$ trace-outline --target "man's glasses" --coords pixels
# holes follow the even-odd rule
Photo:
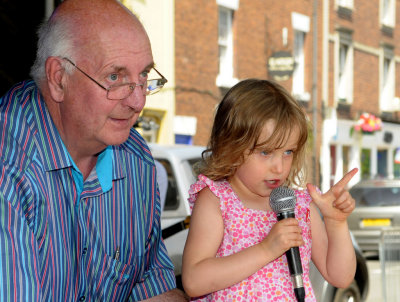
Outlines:
[[[65,57],[63,59],[71,64],[79,71],[107,92],[107,98],[111,100],[122,100],[128,98],[132,93],[137,86],[141,86],[144,95],[149,95],[154,94],[160,91],[167,82],[167,80],[157,69],[153,67],[153,68],[160,77],[161,78],[147,80],[146,83],[141,84],[133,83],[127,83],[123,84],[113,85],[107,88],[98,82],[96,80],[81,69],[72,61]]]

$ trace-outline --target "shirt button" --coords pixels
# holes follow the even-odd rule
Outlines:
[[[85,301],[85,296],[81,296],[79,299],[79,301]]]
[[[85,255],[87,251],[87,250],[86,246],[83,250],[82,254]],[[82,299],[81,301],[83,301]]]

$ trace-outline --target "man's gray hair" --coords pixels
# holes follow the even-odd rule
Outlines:
[[[52,15],[49,20],[41,24],[37,32],[38,36],[38,41],[36,57],[35,61],[30,70],[30,75],[37,84],[39,86],[41,86],[42,81],[46,80],[45,64],[48,57],[53,56],[73,58],[73,32],[70,28],[70,22],[62,16]],[[73,68],[70,64],[65,64],[66,71],[70,73]]]

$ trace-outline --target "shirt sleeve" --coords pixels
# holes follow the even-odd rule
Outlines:
[[[0,260],[0,301],[41,301],[41,289],[38,270],[39,269],[38,260],[38,249],[37,242],[33,233],[32,233],[25,220],[18,210],[20,205],[19,202],[15,205],[5,199],[2,191],[0,191],[0,249],[1,253]]]

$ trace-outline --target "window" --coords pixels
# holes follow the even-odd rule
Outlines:
[[[310,94],[306,92],[305,87],[305,54],[304,50],[306,34],[309,32],[310,24],[310,17],[294,12],[292,14],[292,25],[294,30],[293,53],[294,60],[295,64],[292,79],[292,94],[298,99],[304,101],[310,101]]]
[[[387,46],[383,51],[383,54],[381,72],[382,72],[381,77],[382,84],[381,84],[380,107],[382,111],[391,111],[396,110],[395,97],[395,80],[394,59],[393,50]]]
[[[168,180],[167,188],[164,207],[163,211],[171,211],[176,210],[179,206],[180,199],[179,196],[177,185],[177,181],[175,175],[174,175],[172,166],[168,159],[157,159],[164,167],[166,171]]]
[[[381,0],[381,24],[387,27],[392,27],[392,29],[395,25],[395,11],[396,7],[395,4],[396,0]]]
[[[393,167],[394,165],[393,172],[395,178],[399,178],[400,176],[400,147],[394,148],[393,155],[394,160]]]
[[[370,178],[371,172],[371,149],[362,149],[361,152],[361,177],[362,179],[366,179]]]
[[[348,34],[339,34],[339,39],[338,60],[337,67],[338,71],[337,80],[337,97],[338,101],[344,103],[348,104],[352,103],[353,79],[353,52],[351,40],[351,36]]]
[[[334,145],[330,145],[330,164],[331,162],[330,171],[330,187],[331,187],[335,184],[336,166],[336,146]]]
[[[218,33],[219,59],[219,74],[217,78],[217,86],[222,87],[229,87],[233,85],[233,34],[232,30],[233,14],[233,10],[225,7],[219,6]]]
[[[304,58],[304,46],[305,32],[295,30],[294,35],[294,51],[293,55],[294,57],[295,65],[293,73],[293,95],[298,98],[301,99],[304,92],[305,65]]]
[[[337,4],[339,7],[351,9],[353,8],[353,0],[337,0]]]
[[[387,170],[388,164],[388,150],[386,149],[378,149],[377,154],[377,171],[378,177],[383,178],[387,177],[388,175],[388,168]]]

